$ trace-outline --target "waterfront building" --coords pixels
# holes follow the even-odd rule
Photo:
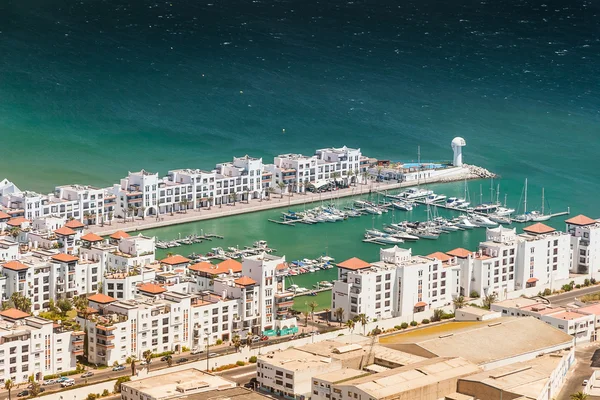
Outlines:
[[[265,165],[265,171],[269,173],[272,180],[268,186],[263,185],[263,189],[271,186],[280,192],[293,192],[300,193],[306,190],[306,185],[317,182],[317,167],[318,159],[316,155],[310,156],[305,156],[301,154],[284,154],[274,157],[274,163]],[[263,176],[263,183],[265,181]],[[279,184],[283,185],[281,188]]]
[[[134,300],[139,291],[139,286],[145,283],[148,283],[156,281],[156,269],[146,265],[144,266],[140,266],[130,269],[126,272],[110,272],[105,274],[102,281],[103,289],[102,293],[105,293],[109,296],[119,300]]]
[[[202,293],[192,296],[190,313],[192,320],[192,329],[193,337],[191,347],[201,349],[205,346],[211,346],[216,344],[220,340],[224,343],[230,342],[234,336],[241,336],[242,326],[242,320],[241,316],[244,312],[244,308],[239,299],[231,297],[221,296],[211,293]]]
[[[115,197],[114,214],[116,217],[123,218],[133,217],[134,215],[145,216],[158,214],[158,206],[159,180],[158,173],[151,173],[144,170],[137,172],[129,172],[127,177],[120,180],[120,184],[114,184],[110,191]],[[161,191],[165,192],[164,183]]]
[[[71,217],[80,221],[86,225],[95,224],[99,224],[107,221],[105,214],[104,200],[105,190],[103,189],[90,186],[76,185],[66,185],[55,187],[54,198],[58,200],[64,200],[68,202],[74,202],[70,205],[71,209],[67,208],[67,212],[65,216],[69,218]],[[44,209],[43,215],[50,215]],[[48,212],[52,213],[51,205]]]
[[[71,331],[46,319],[34,317],[29,314],[13,308],[0,311],[0,384],[10,379],[16,384],[28,382],[30,375],[40,381],[47,375],[74,370],[76,366],[76,356],[83,354],[83,331]]]
[[[516,299],[506,300],[492,304],[491,309],[493,311],[501,312],[502,316],[516,316],[520,317],[531,316],[536,318],[574,337],[575,344],[594,341],[596,332],[595,327],[596,315],[590,312],[581,312],[576,308],[570,308],[558,306],[553,306],[546,301],[540,299],[518,298]]]
[[[216,185],[216,196],[221,198],[221,203],[228,203],[238,199],[245,200],[261,198],[263,193],[262,190],[262,177],[263,167],[262,158],[254,158],[246,155],[243,157],[234,157],[232,162],[222,163],[216,165],[216,172],[219,174]]]
[[[317,180],[325,179],[331,181],[339,181],[346,186],[357,180],[356,176],[360,175],[361,165],[361,149],[354,149],[344,146],[341,148],[325,148],[316,150],[316,156],[319,160],[317,170]]]
[[[567,232],[571,237],[572,255],[572,273],[589,274],[592,279],[600,280],[600,222],[584,215],[578,215],[565,221]]]
[[[188,269],[195,282],[195,284],[192,289],[193,292],[214,291],[214,280],[218,278],[234,277],[239,277],[242,272],[242,263],[239,262],[233,259],[228,259],[217,264],[214,264],[204,261],[189,266]]]
[[[136,236],[123,236],[114,242],[118,244],[112,251],[108,253],[106,268],[107,271],[124,271],[129,272],[130,269],[140,266],[151,264],[156,262],[155,257],[155,238],[144,236],[140,234]]]

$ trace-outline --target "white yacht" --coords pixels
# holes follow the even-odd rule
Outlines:
[[[400,194],[403,197],[407,199],[416,199],[425,197],[433,193],[433,191],[424,189],[416,188],[410,188]]]
[[[446,196],[444,195],[439,195],[434,193],[430,193],[432,194],[428,195],[425,201],[425,203],[430,204],[432,204],[436,202],[441,201],[446,199]]]

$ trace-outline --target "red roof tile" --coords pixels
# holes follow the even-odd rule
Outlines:
[[[23,217],[16,217],[14,218],[13,218],[8,221],[7,220],[7,225],[14,226],[18,226],[20,227],[23,223],[27,222],[31,222],[29,220]]]
[[[166,258],[160,261],[161,263],[171,265],[176,265],[180,264],[189,263],[191,260],[180,255],[175,255]]]
[[[284,270],[288,268],[288,264],[286,263],[281,263],[276,266],[276,270]]]
[[[4,268],[9,269],[15,271],[25,270],[29,268],[29,267],[23,264],[18,261],[10,261],[3,264],[2,264]]]
[[[150,283],[146,283],[139,286],[138,285],[138,290],[144,292],[152,294],[158,294],[163,293],[167,291],[168,290],[163,287],[155,284]]]
[[[370,263],[369,263],[358,258],[354,257],[337,264],[337,266],[345,269],[356,270],[365,269],[370,267]]]
[[[423,307],[427,306],[427,303],[423,302],[419,302],[417,303],[416,303],[414,307]]]
[[[0,316],[8,318],[14,320],[22,319],[30,316],[31,315],[27,313],[22,311],[15,308],[11,308],[0,312]]]
[[[76,229],[83,228],[85,225],[79,221],[77,220],[70,220],[64,225],[67,227],[72,229]]]
[[[529,278],[527,281],[527,283],[534,283],[538,281],[538,278]]]
[[[213,264],[209,262],[200,262],[189,266],[188,268],[193,271],[200,272],[214,273],[218,273],[220,272],[215,272],[218,268],[218,266]]]
[[[116,301],[116,299],[107,295],[100,293],[98,293],[88,297],[88,301],[89,301],[101,304],[107,304]]]
[[[90,242],[97,242],[105,240],[101,237],[93,233],[89,233],[81,237],[81,241],[82,240]]]
[[[443,262],[446,262],[452,259],[452,257],[442,252],[435,252],[433,253],[428,255],[427,257],[429,258],[433,258]]]
[[[447,254],[454,257],[463,258],[467,258],[468,256],[473,254],[473,252],[463,248],[456,248],[456,249],[449,251],[445,254]]]
[[[54,233],[55,233],[62,236],[69,236],[74,235],[77,233],[72,229],[71,228],[64,226],[66,227],[62,227],[54,231]]]
[[[529,233],[536,234],[543,234],[550,233],[555,231],[555,229],[546,225],[542,223],[537,223],[530,226],[523,228],[524,231]]]
[[[111,239],[120,240],[118,239],[130,237],[130,235],[125,232],[121,231],[118,231],[109,236]]]
[[[590,225],[596,223],[597,221],[588,217],[584,215],[580,214],[581,215],[576,216],[565,221],[568,224],[583,226]]]
[[[246,286],[255,285],[257,282],[250,278],[246,276],[242,276],[234,281],[234,283],[235,283],[242,286]]]
[[[0,211],[0,219],[10,219],[11,217],[10,215],[4,212]]]
[[[51,257],[53,260],[66,263],[77,261],[79,260],[79,258],[75,256],[68,254],[64,253],[60,253]]]
[[[241,272],[242,270],[242,264],[239,262],[233,259],[228,259],[218,264],[219,269],[222,269],[226,271],[230,270],[235,273]]]

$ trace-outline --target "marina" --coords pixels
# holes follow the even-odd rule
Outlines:
[[[156,242],[156,247],[160,249],[165,249],[179,247],[182,245],[191,245],[195,243],[201,243],[204,241],[210,241],[214,239],[224,239],[224,237],[220,235],[209,233],[206,234],[202,233],[200,235],[192,234],[193,235],[188,235],[182,238],[180,237],[176,239],[166,241],[158,240]]]

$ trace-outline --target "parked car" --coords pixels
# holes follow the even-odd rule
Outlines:
[[[58,383],[61,383],[70,379],[71,378],[65,377],[67,376],[63,376],[56,379],[57,384]]]
[[[140,364],[140,365],[144,366],[142,365],[147,365],[148,363],[148,362],[144,360],[145,361],[141,361]]]
[[[43,385],[52,385],[58,383],[58,379],[51,379],[43,381]]]
[[[112,371],[121,371],[125,370],[125,366],[121,365],[119,365],[114,367],[113,366]]]
[[[207,356],[212,357],[217,357],[220,355],[217,353],[209,353],[209,355]]]
[[[190,354],[192,355],[194,355],[198,354],[203,353],[203,350],[196,348],[194,350],[193,348]]]
[[[252,343],[256,343],[260,341],[261,339],[260,337],[256,336],[252,338]]]
[[[160,361],[167,361],[170,356],[162,356],[160,359]]]
[[[94,373],[90,371],[88,371],[81,375],[81,378],[86,378],[90,377],[94,375]]]
[[[269,340],[269,337],[265,335],[263,335],[260,339],[261,341],[265,341]]]
[[[20,392],[17,395],[17,397],[20,397],[29,396],[29,390],[24,390]]]
[[[589,381],[588,379],[584,379],[582,383],[582,386],[587,386],[589,382]]]
[[[61,387],[63,387],[63,388],[72,386],[76,383],[75,382],[73,379],[69,379],[61,383]]]
[[[175,362],[177,363],[180,364],[178,363],[183,363],[189,361],[187,358],[184,357],[179,359]]]

